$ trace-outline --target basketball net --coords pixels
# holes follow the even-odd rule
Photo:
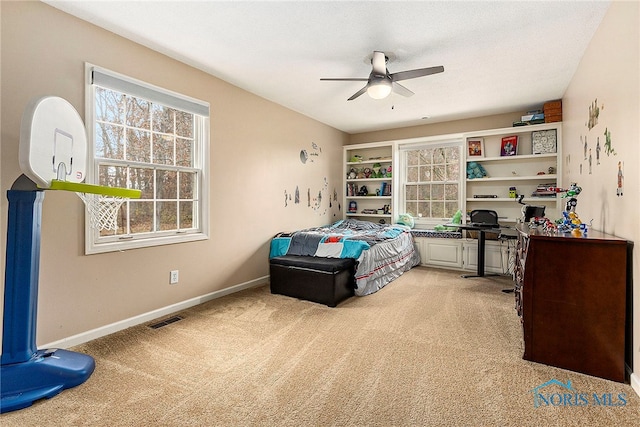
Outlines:
[[[128,198],[124,197],[103,195],[103,194],[84,193],[76,192],[77,195],[83,200],[88,212],[91,228],[98,230],[117,230],[117,223],[118,213],[121,206]]]

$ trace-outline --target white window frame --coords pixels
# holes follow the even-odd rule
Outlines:
[[[460,150],[460,175],[457,182],[459,186],[458,197],[458,207],[464,212],[465,206],[464,202],[466,195],[466,177],[465,172],[466,166],[466,162],[463,149],[465,140],[462,134],[452,134],[416,139],[406,143],[402,143],[398,145],[399,160],[398,171],[398,206],[402,214],[406,209],[406,194],[405,187],[407,183],[407,178],[406,174],[407,168],[407,151],[425,148],[433,149],[433,148],[457,146]],[[423,229],[432,229],[437,225],[441,225],[452,219],[450,218],[429,218],[415,217],[414,221],[416,228]]]
[[[197,201],[197,208],[194,214],[194,221],[197,225],[193,229],[160,231],[127,235],[101,236],[99,232],[91,227],[89,215],[85,207],[85,254],[93,254],[204,240],[209,239],[209,145],[210,141],[209,118],[209,103],[164,89],[85,62],[85,124],[87,131],[87,162],[86,183],[98,184],[98,174],[99,164],[114,164],[111,160],[95,158],[95,134],[96,124],[94,71],[97,79],[102,81],[100,86],[181,110],[195,113],[198,117],[195,122],[193,156],[194,161],[193,170],[196,174],[196,184],[197,194],[192,195]],[[120,166],[129,166],[126,162],[115,162]]]

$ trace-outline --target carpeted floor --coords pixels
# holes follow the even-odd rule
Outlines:
[[[94,356],[97,368],[86,383],[23,410],[0,415],[2,427],[53,424],[63,426],[537,426],[640,426],[640,399],[630,386],[522,360],[523,343],[521,326],[514,309],[514,296],[500,291],[512,284],[508,278],[461,279],[458,272],[418,267],[410,271],[374,295],[352,298],[334,308],[271,294],[267,285],[233,294],[178,313],[184,319],[155,330],[144,324],[79,346],[73,349]],[[550,403],[536,406],[533,389],[553,379],[566,383],[571,380],[572,391],[555,384],[540,389]]]

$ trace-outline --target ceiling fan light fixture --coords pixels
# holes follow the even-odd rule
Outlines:
[[[374,99],[383,99],[390,95],[392,88],[391,81],[383,80],[378,82],[370,84],[367,89],[367,92],[370,97]]]

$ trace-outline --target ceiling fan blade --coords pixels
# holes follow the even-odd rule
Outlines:
[[[437,66],[433,67],[419,69],[409,70],[390,74],[392,81],[400,81],[424,76],[444,72],[444,66]]]
[[[409,97],[415,94],[413,92],[400,84],[395,82],[392,83],[393,92],[406,97]]]
[[[380,75],[387,75],[386,60],[386,56],[384,52],[374,51],[371,62],[372,62],[373,73]]]
[[[349,98],[348,97],[348,101],[354,100],[363,94],[367,91],[368,85],[365,85],[365,86]]]
[[[366,81],[369,79],[367,78],[320,78],[321,81]]]

